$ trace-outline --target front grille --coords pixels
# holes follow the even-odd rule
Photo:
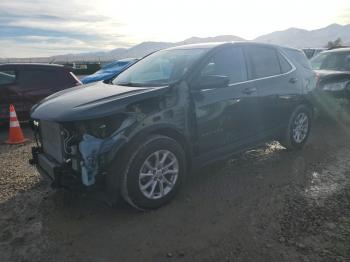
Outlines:
[[[60,163],[63,163],[63,149],[62,151],[63,143],[63,138],[61,134],[61,126],[57,123],[46,121],[40,121],[40,126],[41,140],[44,153],[48,154],[50,156]]]

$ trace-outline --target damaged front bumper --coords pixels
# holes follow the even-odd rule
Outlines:
[[[59,124],[52,122],[43,121],[34,128],[35,136],[37,138],[37,146],[32,148],[32,158],[30,164],[35,165],[41,174],[49,177],[52,181],[52,187],[67,187],[80,185],[88,187],[97,183],[97,180],[103,180],[106,173],[110,165],[115,159],[121,147],[127,143],[129,139],[125,135],[125,129],[135,123],[135,119],[129,118],[123,121],[117,130],[104,138],[95,136],[91,134],[85,129],[74,129],[75,125],[70,125]],[[79,131],[84,130],[84,132]]]
[[[47,177],[52,181],[51,185],[53,188],[70,187],[82,186],[80,174],[74,170],[66,164],[60,164],[44,153],[40,147],[32,147],[32,157],[29,161],[30,164],[36,166],[37,169],[42,176]]]
[[[68,188],[86,186],[91,186],[104,179],[104,175],[107,168],[114,158],[119,149],[127,142],[127,138],[122,134],[118,134],[105,139],[99,139],[89,135],[85,135],[79,145],[79,150],[80,156],[79,167],[72,168],[72,159],[68,158],[66,163],[59,163],[52,157],[44,152],[41,146],[32,147],[32,157],[29,161],[30,165],[35,165],[41,175],[49,178],[52,182],[51,187],[56,188],[64,187]]]

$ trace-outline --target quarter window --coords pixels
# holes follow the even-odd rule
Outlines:
[[[305,54],[301,51],[294,49],[285,48],[284,51],[292,60],[293,58],[293,62],[295,62],[299,64],[305,68],[307,69],[311,69],[310,63]]]
[[[271,76],[281,74],[281,71],[279,61],[277,54],[277,52],[272,48],[256,46],[252,46],[247,48],[249,54],[252,71],[252,75],[253,79]]]
[[[15,82],[16,78],[16,76],[15,71],[11,70],[6,70],[2,71],[1,69],[0,74],[0,85],[2,85],[11,84]]]
[[[237,47],[233,48],[228,48],[221,50],[210,58],[210,59],[204,67],[201,72],[201,76],[220,75],[229,77],[230,81],[229,84],[245,81],[247,80],[247,75],[245,61],[243,53],[241,48]]]
[[[292,67],[288,61],[279,53],[279,55],[278,53],[281,69],[281,73],[285,73],[289,72],[292,68]]]

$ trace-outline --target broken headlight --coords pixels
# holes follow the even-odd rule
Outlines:
[[[97,119],[88,120],[82,121],[77,124],[77,127],[81,135],[86,134],[88,134],[97,138],[99,138],[104,139],[108,137],[113,133],[118,130],[127,116],[123,114],[118,114],[114,115]]]

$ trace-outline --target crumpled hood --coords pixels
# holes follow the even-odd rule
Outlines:
[[[97,82],[97,83],[75,87],[58,92],[46,98],[33,107],[31,113],[31,118],[36,119],[59,122],[74,121],[98,118],[110,115],[119,112],[131,103],[141,100],[159,95],[165,91],[168,87],[149,87],[145,88],[141,87],[131,87],[105,84],[102,82]]]

